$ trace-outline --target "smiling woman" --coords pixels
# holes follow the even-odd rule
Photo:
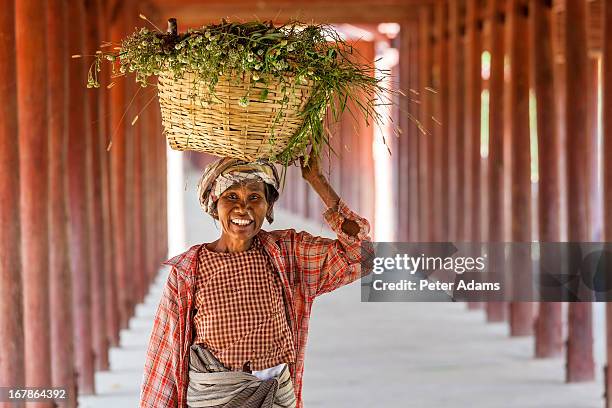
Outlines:
[[[302,164],[302,176],[319,195],[327,207],[324,217],[337,236],[336,240],[319,237],[292,229],[267,232],[261,228],[264,220],[273,223],[273,207],[279,195],[279,177],[274,165],[266,161],[247,162],[230,158],[219,159],[206,168],[198,189],[201,207],[222,225],[221,236],[215,241],[198,245],[167,262],[172,268],[156,315],[146,360],[140,407],[302,407],[302,379],[309,318],[314,298],[349,283],[371,272],[371,261],[365,267],[363,254],[372,254],[368,221],[350,210],[329,184],[319,169],[317,160],[312,157],[308,165]]]
[[[240,252],[249,248],[252,239],[262,226],[264,219],[271,210],[273,202],[266,194],[266,184],[262,182],[252,181],[235,184],[222,193],[217,203],[218,218],[222,225],[223,233],[222,237],[209,248],[218,252]]]

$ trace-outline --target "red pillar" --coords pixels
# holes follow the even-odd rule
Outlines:
[[[140,87],[134,80],[134,76],[130,75],[124,78],[126,93],[126,103],[123,109],[125,116],[124,120],[125,144],[125,171],[123,175],[123,180],[125,192],[125,222],[126,267],[127,272],[126,281],[130,289],[126,294],[126,305],[125,326],[127,327],[130,318],[133,314],[138,295],[137,265],[136,260],[137,243],[135,239],[136,222],[135,191],[135,168],[134,161],[136,129],[130,124],[137,113],[137,105],[135,101]],[[125,2],[121,10],[123,22],[124,36],[132,32],[136,25],[137,13],[134,1],[130,0]]]
[[[89,225],[90,224],[87,185],[88,164],[87,159],[90,129],[87,125],[89,120],[88,104],[85,91],[86,77],[88,67],[84,59],[69,60],[69,110],[70,116],[69,127],[68,162],[68,191],[70,224],[69,237],[73,286],[73,304],[75,353],[79,393],[88,394],[94,393],[94,360],[92,343],[91,303]],[[84,23],[84,8],[82,2],[76,1],[69,4],[69,37],[68,46],[70,55],[86,53],[83,35]]]
[[[335,151],[337,154],[337,163],[335,167],[339,168],[338,194],[348,203],[349,207],[355,208],[356,204],[354,198],[352,183],[353,178],[352,161],[353,161],[351,156],[355,153],[352,150],[352,137],[358,131],[355,123],[351,115],[344,114],[340,116],[339,125],[339,130],[337,144],[337,149],[335,146]],[[297,199],[298,204],[301,199],[300,191],[300,186],[296,185]],[[304,181],[298,176],[296,182],[301,184]],[[351,109],[355,108],[351,104]]]
[[[450,226],[449,240],[464,241],[464,202],[463,198],[464,190],[464,159],[463,154],[464,136],[464,62],[463,42],[460,30],[460,3],[454,1],[449,3],[449,56],[448,60],[449,68],[449,167],[450,174],[449,179],[449,196],[448,206]]]
[[[156,167],[157,171],[156,176],[156,185],[161,186],[156,191],[156,203],[158,216],[157,221],[157,227],[160,239],[157,241],[156,268],[159,268],[161,262],[167,258],[168,248],[167,242],[168,238],[167,219],[168,219],[167,206],[167,143],[161,132],[162,126],[160,108],[157,100],[154,101],[158,127],[156,142],[157,154],[156,163],[160,164]]]
[[[165,159],[165,150],[162,151],[160,145],[165,149],[166,143],[166,139],[162,133],[163,127],[161,120],[161,114],[159,110],[159,106],[156,100],[152,104],[152,113],[154,118],[153,122],[155,126],[151,137],[153,142],[152,177],[154,185],[160,184],[159,177],[161,166],[158,164]],[[161,219],[161,203],[158,199],[160,193],[155,188],[152,193],[153,207],[152,211],[154,219],[153,226],[155,232],[161,235],[162,229],[166,228],[167,219]],[[155,275],[158,272],[161,260],[160,241],[155,239],[152,246]],[[166,191],[162,191],[163,199],[166,199]]]
[[[133,234],[133,238],[135,249],[133,254],[134,260],[134,267],[132,277],[136,289],[133,300],[135,304],[143,298],[146,284],[144,272],[145,266],[143,252],[143,245],[144,235],[142,231],[143,225],[142,214],[143,216],[143,184],[142,167],[143,159],[141,147],[143,136],[141,126],[138,121],[132,126],[133,156],[132,166],[133,168],[133,195],[134,199],[133,220],[134,229]],[[135,100],[134,108],[135,114],[139,113],[143,105],[143,92],[141,91]]]
[[[21,181],[21,221],[23,292],[23,299],[25,330],[24,334],[25,354],[37,358],[26,358],[25,363],[26,385],[44,387],[52,383],[50,350],[49,280],[48,243],[48,161],[47,114],[46,9],[36,0],[18,0],[15,4],[16,58],[17,65],[19,165]],[[40,406],[52,407],[52,403],[40,403]]]
[[[341,197],[343,194],[343,186],[342,182],[344,168],[340,165],[341,161],[340,157],[343,155],[343,148],[344,140],[342,132],[343,126],[343,121],[341,120],[335,121],[331,116],[330,109],[328,109],[328,118],[325,119],[332,130],[330,133],[330,145],[334,151],[330,151],[327,163],[325,169],[329,171],[329,179],[330,183],[336,190]],[[295,197],[293,186],[288,183],[293,183],[293,179],[289,177],[286,185],[289,196],[290,209]],[[288,176],[293,173],[288,169]]]
[[[560,242],[560,187],[559,170],[560,142],[556,128],[557,116],[554,81],[554,62],[552,40],[551,9],[544,0],[531,0],[530,5],[531,19],[529,47],[532,53],[531,65],[534,91],[536,96],[538,145],[544,147],[539,149],[539,192],[538,196],[539,238],[540,242]],[[535,357],[542,358],[559,356],[563,350],[562,337],[562,302],[540,302],[535,328]]]
[[[346,118],[347,130],[344,141],[348,148],[342,151],[346,164],[344,174],[346,175],[344,183],[345,188],[351,198],[353,208],[370,221],[372,233],[374,226],[373,220],[374,208],[374,168],[372,152],[372,144],[374,133],[374,126],[367,124],[363,115],[355,115],[356,119],[347,113],[342,116]],[[375,57],[374,41],[355,41],[352,45],[357,51],[357,63],[374,65]],[[354,112],[359,112],[358,107],[353,102],[349,108]],[[307,189],[316,195],[309,185]],[[360,177],[355,177],[358,173]]]
[[[399,126],[401,133],[397,142],[397,189],[398,195],[397,224],[396,239],[399,241],[407,241],[409,238],[410,211],[411,199],[410,191],[412,179],[410,165],[411,121],[408,114],[411,104],[410,99],[412,96],[410,89],[409,67],[412,62],[412,57],[410,53],[410,22],[406,21],[401,24],[399,43],[400,48],[399,75],[400,84],[399,88],[403,94],[399,100]]]
[[[111,99],[109,112],[112,136],[112,145],[110,151],[111,194],[112,198],[111,203],[112,221],[114,236],[114,265],[117,281],[120,328],[126,328],[130,315],[130,307],[129,294],[131,290],[129,271],[127,261],[128,256],[127,239],[127,224],[129,220],[126,216],[126,163],[127,159],[126,152],[126,141],[125,122],[121,120],[127,107],[126,94],[128,88],[127,84],[128,78],[119,78],[111,89],[110,95]],[[115,20],[111,21],[110,36],[113,42],[120,42],[125,34],[124,8],[115,14]]]
[[[603,41],[602,74],[603,100],[603,144],[602,148],[604,157],[612,157],[612,42],[608,41]],[[612,162],[606,159],[603,164],[603,184],[604,240],[608,241],[612,241]],[[606,302],[606,352],[605,385],[606,408],[612,408],[612,374],[610,371],[610,363],[612,359],[612,302]],[[604,21],[603,38],[612,38],[612,5],[608,4],[604,2],[603,8],[604,12]]]
[[[510,165],[505,168],[510,173],[511,185],[510,195],[511,199],[511,238],[513,242],[531,242],[531,171],[530,148],[529,109],[529,61],[528,48],[524,45],[528,44],[528,8],[516,0],[510,0],[507,4],[508,38],[508,55],[510,63],[510,75],[507,90],[507,107],[508,119],[506,123],[507,129],[505,144],[509,149],[510,157]],[[533,333],[533,302],[510,302],[510,335],[515,336],[529,335]],[[531,259],[522,257],[520,264],[513,263],[512,267],[516,270],[528,270],[531,266]],[[513,280],[513,285],[531,284],[531,281],[525,281]],[[513,261],[520,262],[516,256]]]
[[[151,268],[152,264],[150,247],[153,236],[151,235],[150,228],[152,223],[150,211],[151,209],[151,201],[149,196],[152,186],[149,178],[151,167],[150,158],[151,160],[150,150],[149,146],[155,136],[151,134],[151,111],[154,107],[150,104],[142,111],[139,121],[140,144],[142,159],[141,168],[142,176],[141,180],[142,190],[142,211],[141,215],[142,223],[141,227],[142,241],[142,257],[143,275],[144,283],[142,296],[144,297],[148,291],[148,288],[151,282],[152,273]],[[149,97],[144,99],[144,103],[148,102]]]
[[[489,206],[489,242],[504,242],[503,191],[503,172],[504,164],[503,145],[504,123],[504,100],[503,96],[504,78],[504,64],[505,42],[504,38],[505,22],[505,0],[492,0],[489,4],[489,38],[488,49],[491,54],[491,63],[489,85],[490,104],[489,109],[489,154],[488,158]],[[506,302],[491,302],[486,303],[487,322],[497,322],[505,320],[507,307]]]
[[[161,165],[157,167],[156,179],[156,183],[162,187],[156,191],[156,204],[158,217],[157,228],[159,235],[162,239],[157,241],[157,248],[156,259],[158,263],[167,256],[167,248],[164,247],[165,243],[165,238],[167,230],[167,215],[165,206],[166,200],[166,193],[167,189],[166,182],[166,163],[167,144],[164,137],[160,137],[156,143],[157,155],[157,162]],[[161,115],[157,101],[156,103],[156,110],[158,126],[161,126]],[[160,130],[157,135],[161,135]]]
[[[126,160],[124,178],[125,189],[126,193],[125,199],[126,235],[126,263],[128,274],[127,279],[131,288],[126,297],[127,302],[126,307],[126,325],[128,324],[129,318],[133,315],[139,288],[137,276],[137,257],[136,226],[135,179],[135,137],[137,137],[137,129],[131,126],[131,122],[137,113],[136,104],[132,101],[140,87],[131,76],[125,78],[127,93],[127,104],[123,112],[127,112],[125,122],[125,130]],[[133,21],[132,7],[126,7],[124,11],[128,24],[126,27],[129,33],[134,26]]]
[[[468,0],[467,5],[466,28],[466,38],[465,79],[466,83],[465,104],[465,126],[466,150],[466,166],[469,170],[469,180],[466,180],[468,188],[466,192],[466,214],[469,227],[466,231],[468,241],[477,242],[481,241],[480,227],[481,211],[481,191],[480,180],[482,175],[481,170],[481,157],[480,153],[481,139],[481,93],[482,89],[481,60],[482,49],[481,42],[482,21],[479,16],[479,2],[475,0]],[[479,302],[468,302],[468,309],[480,309],[485,305]]]
[[[419,98],[418,89],[419,84],[418,81],[418,20],[409,22],[407,35],[409,55],[407,68],[408,82],[408,91],[407,95],[410,100],[408,106],[408,131],[407,135],[408,141],[408,156],[409,180],[407,184],[408,192],[408,212],[409,216],[408,223],[408,241],[419,242],[419,163],[420,159],[419,154],[419,131],[417,123],[418,117],[418,102]]]
[[[0,383],[4,386],[23,387],[25,383],[24,350],[23,338],[24,334],[23,324],[21,262],[19,255],[21,251],[19,202],[20,192],[19,159],[19,147],[15,136],[18,132],[17,109],[17,97],[15,53],[15,24],[14,1],[8,0],[0,12],[0,84],[0,92],[4,100],[0,107],[0,201],[2,205],[0,209],[0,283],[0,331],[3,335],[0,345],[0,354],[3,358],[3,362],[0,366]],[[23,403],[7,403],[0,403],[0,407],[6,408],[23,407]]]
[[[587,151],[584,135],[587,131],[588,115],[588,65],[586,31],[586,5],[584,0],[567,0],[566,5],[564,26],[566,31],[565,45],[567,89],[566,94],[566,143],[567,165],[568,237],[569,242],[588,241],[588,231],[586,223],[588,198],[586,169]],[[592,304],[588,302],[573,302],[569,304],[566,382],[592,381],[594,377],[592,322]]]
[[[49,159],[49,211],[50,245],[49,249],[50,297],[51,351],[53,386],[67,388],[69,399],[55,401],[63,407],[76,407],[76,387],[74,367],[74,346],[72,336],[65,333],[73,333],[72,285],[68,247],[68,224],[66,180],[67,176],[66,168],[68,133],[68,63],[70,59],[67,47],[67,2],[63,0],[49,0],[47,4],[47,36],[49,44],[53,44],[47,58],[48,65]]]
[[[168,234],[167,221],[168,217],[167,196],[167,166],[166,151],[167,151],[165,139],[160,137],[159,142],[161,158],[160,162],[161,164],[161,182],[162,188],[160,192],[161,199],[160,203],[162,216],[160,222],[162,240],[161,243],[161,254],[160,261],[163,261],[167,257],[168,249]]]
[[[588,60],[588,87],[587,91],[588,97],[588,119],[587,130],[584,136],[586,147],[586,162],[587,192],[588,196],[587,201],[587,212],[588,216],[587,223],[587,235],[589,241],[601,242],[603,233],[603,224],[601,212],[599,190],[599,177],[598,142],[599,125],[598,121],[599,77],[599,58],[593,55],[589,55]]]
[[[436,219],[438,219],[437,240],[443,241],[449,238],[449,212],[447,208],[449,193],[448,146],[448,96],[449,78],[448,55],[448,6],[445,0],[436,3],[435,12],[436,36],[438,40],[436,49],[437,79],[436,89],[438,93],[435,99],[435,116],[438,123],[434,124],[433,142],[436,150],[433,166],[434,173],[435,196],[439,198],[434,202]]]
[[[161,132],[161,123],[158,122],[159,118],[158,107],[154,100],[147,110],[148,123],[146,137],[147,154],[148,158],[147,175],[147,196],[149,217],[148,230],[148,253],[147,258],[150,271],[150,280],[154,280],[159,268],[159,262],[157,250],[158,240],[160,232],[158,225],[164,221],[159,219],[157,197],[157,193],[159,182],[157,176],[160,166],[159,144],[165,144],[165,139]]]
[[[100,110],[103,105],[103,95],[99,89],[89,89],[87,93],[89,116],[88,126],[90,139],[87,147],[89,164],[88,174],[90,175],[88,182],[88,188],[90,208],[90,254],[91,292],[93,348],[97,370],[105,370],[109,368],[108,351],[108,343],[105,331],[106,324],[105,291],[106,280],[105,275],[106,264],[103,234],[103,224],[102,171],[100,143],[102,137],[102,118]],[[90,0],[85,2],[86,30],[85,48],[92,51],[98,49],[101,42],[98,23],[100,11],[98,0]]]
[[[416,62],[418,71],[418,84],[416,88],[419,93],[417,98],[420,103],[418,107],[418,119],[421,126],[417,133],[419,153],[418,175],[419,215],[418,219],[419,225],[419,240],[423,242],[429,242],[431,238],[432,217],[431,208],[432,203],[430,193],[432,186],[431,182],[432,168],[432,158],[430,154],[432,145],[431,137],[431,109],[433,94],[426,89],[431,87],[431,51],[430,47],[431,9],[427,6],[422,6],[419,11],[418,34],[416,41],[418,52],[418,57]]]
[[[117,282],[114,264],[115,260],[113,243],[114,239],[111,210],[110,158],[110,153],[107,149],[114,129],[109,119],[110,105],[110,91],[106,88],[111,82],[109,70],[102,70],[102,87],[96,91],[101,94],[101,100],[99,104],[100,134],[97,145],[100,156],[102,192],[102,231],[104,243],[104,258],[105,292],[106,334],[109,345],[115,347],[119,345],[119,314],[117,292]],[[98,25],[101,40],[105,41],[109,40],[110,5],[106,2],[99,1]]]
[[[356,193],[359,199],[359,211],[370,223],[370,234],[373,238],[375,227],[375,180],[374,159],[372,145],[374,138],[374,125],[366,125],[364,115],[356,115],[360,122],[359,126],[360,130],[359,134],[355,135],[359,142],[359,151],[354,153],[354,174],[359,174],[359,177],[354,178]],[[359,52],[364,58],[365,63],[374,65],[375,56],[375,42],[359,42],[360,47]],[[321,210],[320,199],[316,197],[319,202],[316,206],[316,213],[310,218],[315,221],[321,220],[320,214]],[[317,195],[309,186],[310,196]]]

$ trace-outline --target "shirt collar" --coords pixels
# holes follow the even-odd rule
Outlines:
[[[203,244],[198,244],[193,246],[186,251],[167,260],[162,264],[174,267],[181,272],[186,272],[195,267],[198,253]],[[257,234],[259,241],[273,259],[278,257],[280,254],[280,249],[275,240],[274,235],[267,231],[261,229]]]

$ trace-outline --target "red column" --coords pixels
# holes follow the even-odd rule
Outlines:
[[[102,193],[102,231],[104,243],[104,259],[105,291],[106,335],[110,346],[115,347],[119,345],[119,314],[117,292],[117,282],[114,264],[115,260],[113,243],[114,239],[111,210],[110,160],[110,153],[107,149],[114,129],[109,119],[110,105],[110,91],[106,88],[111,82],[109,69],[100,71],[102,78],[102,87],[96,91],[101,94],[101,101],[99,105],[100,131],[97,148],[100,154]],[[101,40],[105,41],[109,40],[110,5],[105,2],[99,0],[98,26]]]
[[[161,137],[159,142],[161,158],[160,162],[161,164],[161,182],[162,188],[160,192],[161,199],[160,203],[162,216],[160,221],[160,225],[162,233],[161,254],[160,261],[164,261],[167,256],[168,248],[168,236],[167,221],[168,217],[167,196],[167,174],[166,143],[164,139]]]
[[[118,298],[120,321],[120,328],[126,328],[130,315],[130,309],[129,294],[131,290],[130,279],[127,261],[128,255],[127,240],[126,193],[126,141],[125,122],[121,120],[127,106],[126,95],[128,78],[118,78],[111,90],[110,95],[111,99],[109,116],[111,125],[112,137],[110,153],[111,193],[111,203],[112,221],[114,236],[114,267],[117,280]],[[125,34],[124,10],[119,10],[115,16],[115,20],[111,22],[110,35],[111,41],[119,43]]]
[[[136,289],[133,297],[132,312],[135,312],[135,306],[143,299],[146,292],[146,287],[144,249],[144,236],[143,232],[144,224],[143,175],[142,170],[143,162],[142,145],[143,137],[140,119],[136,119],[137,115],[139,118],[146,102],[144,97],[149,94],[150,88],[142,88],[139,84],[134,84],[134,91],[138,93],[134,101],[134,105],[132,111],[132,120],[138,120],[132,125],[133,157],[132,163],[133,179],[133,207],[132,211],[133,221],[133,241],[134,245],[133,260],[133,269]],[[130,9],[133,17],[130,27],[131,31],[134,27],[141,26],[143,21],[137,17],[141,12],[141,8],[135,1]],[[130,82],[135,82],[131,78]]]
[[[88,104],[85,91],[86,77],[88,67],[84,59],[69,60],[69,111],[68,178],[69,215],[70,219],[69,240],[73,286],[74,340],[79,393],[94,394],[94,360],[92,343],[90,265],[89,224],[87,182],[87,159],[90,129],[87,125],[89,120]],[[68,45],[70,54],[84,54],[84,9],[81,1],[69,3],[69,38]]]
[[[50,351],[49,297],[48,226],[48,159],[47,116],[46,9],[36,0],[18,0],[15,4],[16,58],[17,65],[19,165],[21,181],[21,234],[22,244],[24,312],[25,331],[24,336],[25,354],[37,358],[26,358],[25,363],[26,385],[43,387],[52,383]],[[52,407],[50,402],[39,405]]]
[[[568,240],[576,242],[588,240],[588,230],[586,225],[588,196],[586,167],[587,153],[583,135],[587,132],[588,109],[588,66],[586,32],[586,5],[584,0],[567,0],[564,25],[566,32],[565,45],[567,89],[566,94],[566,138],[567,166],[568,234]],[[592,322],[592,304],[587,302],[571,302],[569,306],[567,352],[567,382],[591,381],[594,377]]]
[[[463,43],[459,29],[461,16],[459,2],[449,2],[449,56],[448,60],[449,68],[449,158],[448,164],[450,173],[449,180],[449,197],[448,206],[450,226],[449,239],[462,241],[464,229],[464,202],[463,198],[464,190],[464,160],[463,156],[464,136],[464,84]]]
[[[151,191],[152,186],[150,178],[151,165],[150,160],[151,158],[149,146],[156,136],[151,133],[151,115],[153,107],[150,103],[148,106],[144,106],[139,121],[140,144],[142,159],[141,168],[142,176],[141,180],[142,196],[142,211],[141,215],[142,223],[141,229],[142,239],[142,257],[143,275],[144,283],[142,297],[146,295],[152,278],[151,243],[153,237],[150,230],[152,222],[150,211],[151,211],[151,201],[149,196]],[[149,88],[146,94],[153,94],[156,98],[155,88]],[[145,104],[149,101],[150,95],[143,100]]]
[[[8,0],[0,12],[0,75],[0,92],[4,100],[0,107],[0,203],[0,268],[0,331],[3,335],[0,344],[0,354],[3,358],[3,362],[0,366],[0,384],[21,387],[25,385],[22,294],[19,198],[20,194],[19,159],[19,147],[15,136],[18,132],[17,111],[17,97],[15,53],[15,25],[14,0]],[[7,403],[0,403],[3,408],[23,407],[23,403]]]
[[[598,138],[599,126],[598,120],[599,78],[599,58],[593,55],[589,55],[588,60],[588,104],[587,109],[588,113],[587,126],[587,130],[584,136],[586,147],[586,170],[588,198],[587,199],[587,212],[588,216],[587,223],[587,235],[589,241],[599,242],[602,240],[603,230],[602,232],[603,223],[600,211],[599,182]]]
[[[426,89],[431,87],[431,67],[430,63],[431,53],[430,47],[431,9],[427,6],[422,6],[419,11],[418,34],[416,41],[418,49],[418,57],[416,62],[418,71],[418,84],[415,89],[420,93],[416,99],[420,102],[418,106],[418,119],[421,127],[416,135],[418,139],[419,156],[418,171],[419,175],[418,180],[419,212],[418,220],[419,224],[419,240],[425,242],[431,241],[431,218],[432,218],[430,197],[431,183],[431,164],[430,150],[432,146],[431,139],[431,115],[432,93]]]
[[[343,168],[339,165],[341,161],[340,157],[343,153],[342,120],[334,121],[333,118],[326,118],[330,129],[331,129],[329,142],[334,152],[329,152],[329,157],[325,168],[329,170],[329,179],[330,183],[336,190],[341,197],[343,193],[343,188],[342,180]],[[288,178],[286,186],[288,195],[294,195],[292,187],[288,184],[292,182],[292,178]],[[289,202],[293,203],[293,197],[289,197]],[[328,108],[328,116],[332,117],[330,111]]]
[[[350,132],[347,133],[349,137],[345,143],[348,145],[349,151],[344,150],[343,153],[348,162],[347,174],[349,175],[347,182],[353,198],[353,208],[370,221],[373,233],[374,223],[374,166],[372,152],[372,143],[374,135],[374,126],[366,124],[364,115],[355,115],[354,119],[350,114],[344,114],[348,119]],[[374,42],[368,41],[357,41],[353,44],[359,57],[357,63],[374,65],[375,51]],[[350,108],[354,113],[359,111],[355,103]],[[309,190],[316,193],[308,186]]]
[[[99,89],[89,89],[87,95],[89,114],[89,120],[88,124],[90,139],[87,147],[89,164],[88,188],[90,207],[90,252],[91,290],[93,348],[97,370],[105,370],[109,368],[108,353],[108,343],[105,331],[106,324],[105,291],[106,280],[105,275],[106,264],[103,234],[103,225],[102,170],[100,144],[100,139],[103,138],[102,131],[100,109],[103,104],[103,95]],[[100,9],[96,0],[86,2],[85,16],[86,30],[85,48],[91,52],[97,49],[101,43],[98,24]]]
[[[53,386],[66,388],[70,399],[55,401],[63,407],[76,407],[76,387],[74,367],[74,346],[72,336],[65,334],[73,332],[72,287],[68,247],[66,171],[68,132],[67,124],[68,114],[68,62],[70,61],[67,46],[67,2],[63,0],[49,0],[47,4],[47,36],[49,44],[53,44],[47,57],[48,66],[49,158],[49,211],[50,245],[49,249],[50,297],[51,351]]]
[[[132,127],[133,155],[132,168],[133,166],[133,195],[134,199],[133,220],[134,232],[133,230],[134,251],[133,255],[134,261],[134,266],[132,276],[136,290],[134,294],[134,304],[138,303],[144,296],[146,282],[144,272],[145,267],[143,249],[143,244],[144,236],[142,229],[144,225],[142,220],[143,212],[143,199],[142,152],[141,148],[143,136],[141,127],[138,120]],[[143,107],[143,94],[142,90],[136,98],[133,110],[137,116]]]
[[[159,268],[158,248],[158,244],[161,231],[160,224],[165,223],[165,220],[160,220],[159,213],[159,206],[157,202],[159,183],[157,175],[159,171],[161,159],[159,145],[165,143],[165,139],[161,132],[161,123],[159,123],[159,108],[155,98],[148,109],[149,127],[148,125],[147,140],[148,160],[149,164],[148,169],[147,183],[148,187],[148,204],[150,215],[150,222],[148,235],[150,239],[149,244],[148,263],[150,266],[151,279],[155,278]]]
[[[360,122],[360,133],[356,135],[359,139],[359,152],[354,152],[354,174],[360,176],[354,178],[356,192],[359,197],[359,211],[370,223],[370,235],[374,238],[375,221],[374,217],[375,211],[375,180],[374,159],[372,145],[374,138],[374,126],[371,124],[367,127],[363,115],[356,115]],[[375,57],[375,42],[360,42],[360,54],[364,57],[365,63],[374,65]],[[320,219],[320,205],[316,205],[317,213],[315,217],[311,216],[315,221]],[[311,189],[312,194],[317,194]]]
[[[408,240],[417,242],[419,239],[419,164],[420,159],[419,154],[419,131],[417,123],[418,117],[418,99],[419,101],[418,89],[419,85],[418,80],[418,20],[414,20],[409,23],[407,37],[409,54],[407,70],[408,80],[408,91],[407,95],[410,100],[408,106],[408,130],[407,134],[408,142],[408,158],[409,180],[407,184],[408,192],[408,212],[409,216],[408,223]]]
[[[436,36],[438,40],[436,49],[437,69],[438,76],[436,88],[438,93],[435,99],[435,116],[438,122],[432,126],[434,130],[433,136],[436,153],[433,164],[434,174],[435,196],[439,198],[434,202],[435,214],[439,224],[437,230],[437,240],[443,241],[449,239],[449,212],[447,207],[449,194],[448,147],[448,134],[449,130],[448,123],[448,96],[449,78],[448,55],[449,50],[448,43],[448,6],[445,0],[436,3],[435,12]]]
[[[130,124],[137,113],[136,105],[133,101],[140,85],[136,84],[132,76],[127,76],[124,80],[126,84],[127,95],[125,100],[129,103],[124,107],[125,117],[125,144],[126,148],[124,181],[126,194],[125,198],[126,240],[126,265],[128,273],[127,279],[132,290],[127,292],[126,317],[128,320],[133,314],[139,288],[138,282],[137,261],[136,253],[138,244],[135,239],[136,229],[135,182],[135,137],[137,137],[137,130]],[[134,26],[133,11],[132,7],[127,6],[124,11],[127,22],[126,29],[129,34]],[[127,4],[134,4],[130,2]]]
[[[158,101],[154,100],[152,103],[153,110],[152,111],[154,119],[154,132],[152,133],[153,149],[153,158],[152,175],[154,186],[163,185],[159,179],[159,175],[162,167],[161,162],[166,160],[166,139],[162,133],[163,127],[161,120],[161,113],[159,109]],[[167,226],[167,220],[162,217],[161,202],[159,198],[161,194],[163,200],[167,199],[167,192],[164,190],[160,193],[156,187],[152,193],[153,203],[153,214],[155,218],[153,227],[158,236],[161,236],[162,232],[166,230]],[[155,274],[157,274],[163,257],[160,249],[161,243],[159,239],[155,239],[153,243],[153,258]]]
[[[125,206],[123,210],[125,214],[125,244],[126,248],[125,259],[127,275],[126,280],[129,289],[125,295],[125,326],[127,327],[130,318],[133,314],[137,299],[138,288],[136,256],[137,243],[135,239],[136,220],[134,186],[135,169],[134,164],[135,141],[136,129],[130,124],[137,113],[137,106],[135,100],[140,87],[134,80],[133,75],[129,75],[124,78],[126,97],[122,113],[125,113],[123,128],[125,135],[124,141],[125,147],[125,161],[123,177],[125,196]],[[124,31],[122,38],[131,33],[136,25],[137,13],[134,0],[125,2],[120,12],[123,16],[119,17],[124,21],[122,27]]]
[[[400,90],[403,94],[399,100],[399,125],[401,132],[397,142],[397,187],[398,195],[397,224],[396,239],[399,241],[407,241],[409,237],[410,211],[410,191],[412,179],[411,174],[409,152],[411,130],[412,124],[408,114],[411,104],[410,99],[413,95],[410,91],[410,86],[409,67],[412,61],[412,57],[410,53],[410,22],[402,22],[400,32],[399,44],[400,50],[399,72]]]
[[[354,122],[351,116],[347,114],[343,114],[340,118],[340,128],[337,149],[335,149],[338,156],[336,167],[340,167],[339,175],[338,194],[348,203],[349,207],[355,208],[355,204],[352,186],[352,181],[354,177],[351,166],[353,153],[351,147],[352,137],[357,130]],[[299,188],[295,188],[298,193],[297,198],[298,204],[301,199],[299,192]],[[301,183],[299,177],[297,182]]]
[[[603,101],[603,157],[612,157],[612,41],[603,41],[602,73]],[[612,162],[609,160],[604,160],[603,168],[604,240],[608,241],[612,241]],[[610,364],[612,357],[612,302],[606,302],[606,356],[605,379],[605,388],[606,408],[612,408],[612,374],[610,371]],[[608,4],[604,2],[604,27],[603,38],[612,38],[612,5]]]
[[[510,173],[511,185],[510,195],[511,199],[511,238],[513,242],[531,242],[531,179],[529,109],[529,60],[527,44],[528,40],[528,10],[526,6],[522,6],[518,0],[510,0],[507,4],[508,38],[508,55],[510,63],[510,75],[507,88],[507,107],[508,119],[506,123],[507,129],[505,144],[508,148],[511,157],[510,165],[505,168]],[[511,302],[510,309],[510,332],[512,336],[527,335],[533,333],[533,302]],[[524,261],[511,266],[516,270],[528,270],[531,266],[531,260],[527,258],[520,258]],[[532,284],[528,282],[514,280],[513,285]],[[520,261],[515,257],[514,261]]]
[[[166,139],[162,136],[161,129],[162,129],[160,108],[157,100],[154,100],[155,110],[157,117],[157,123],[159,127],[157,133],[156,143],[157,151],[157,165],[156,183],[159,187],[156,191],[156,200],[157,210],[159,215],[157,219],[157,226],[159,233],[159,239],[157,241],[156,268],[159,268],[161,262],[167,258],[168,247],[167,243],[168,239],[167,221],[168,217],[167,208],[167,145]]]
[[[466,28],[466,38],[465,79],[466,83],[465,108],[466,167],[469,171],[469,179],[465,181],[467,186],[466,197],[466,220],[470,227],[466,229],[466,240],[474,242],[481,241],[480,227],[481,211],[481,190],[480,185],[481,173],[480,138],[482,76],[481,75],[481,37],[482,21],[479,17],[480,12],[477,0],[468,0],[467,5]],[[468,308],[474,309],[482,308],[485,304],[477,302],[468,302]]]
[[[530,5],[531,19],[529,47],[532,53],[531,66],[537,109],[537,127],[539,151],[539,191],[538,195],[539,237],[540,242],[555,242],[560,240],[560,188],[559,171],[560,141],[556,130],[557,116],[555,97],[553,48],[552,44],[551,9],[544,0],[531,0]],[[559,356],[562,351],[562,302],[540,302],[535,328],[535,357],[540,358]]]
[[[503,170],[504,166],[503,147],[504,119],[503,115],[504,107],[503,89],[504,79],[504,60],[505,44],[504,37],[505,15],[504,11],[505,0],[492,0],[489,4],[489,39],[488,48],[491,55],[491,67],[489,83],[489,153],[488,160],[489,166],[488,170],[489,182],[489,241],[493,243],[504,241],[503,193]],[[492,322],[503,321],[506,317],[506,302],[486,302],[487,321]]]

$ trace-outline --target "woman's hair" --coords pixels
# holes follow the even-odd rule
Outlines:
[[[267,183],[264,183],[265,195],[266,200],[269,206],[272,206],[278,200],[279,196],[279,194],[277,190],[272,186]]]

